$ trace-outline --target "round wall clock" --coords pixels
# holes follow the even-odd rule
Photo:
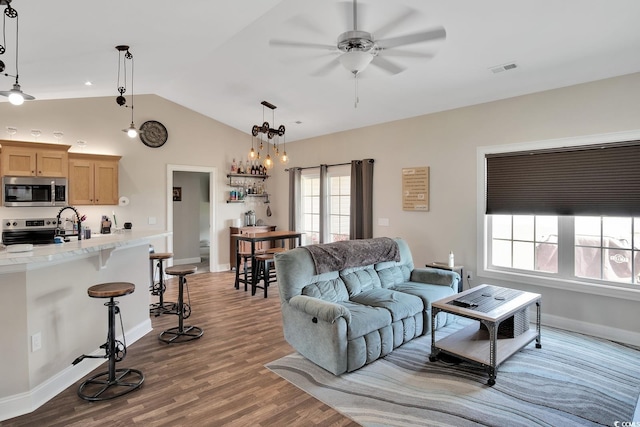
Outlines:
[[[142,142],[149,147],[154,148],[160,147],[165,144],[168,138],[168,134],[167,130],[163,124],[157,121],[150,120],[143,123],[140,128],[140,132],[139,136]]]

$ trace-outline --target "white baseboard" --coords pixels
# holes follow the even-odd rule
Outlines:
[[[51,399],[72,385],[76,383],[102,364],[108,361],[105,359],[95,359],[89,358],[74,366],[71,365],[47,380],[26,392],[0,399],[0,422],[12,418],[32,412]],[[134,343],[152,330],[151,320],[148,319],[126,332],[126,341],[128,345]],[[97,349],[90,354],[93,355],[104,355],[104,349]],[[115,339],[122,340],[122,335]]]
[[[547,314],[543,314],[541,324],[554,327],[601,338],[608,340],[639,346],[640,346],[640,333],[627,330],[624,330],[596,324],[561,317]],[[530,311],[531,321],[535,320],[533,314],[535,310]],[[544,336],[541,338],[544,340]]]
[[[201,257],[193,257],[189,258],[179,259],[174,259],[173,261],[173,265],[179,265],[188,264],[199,263],[202,261]]]

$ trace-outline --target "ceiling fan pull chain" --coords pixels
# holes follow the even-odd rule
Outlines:
[[[355,100],[354,104],[354,108],[357,108],[359,102],[358,89],[358,73],[356,72],[354,72],[354,87],[355,91],[354,96]]]

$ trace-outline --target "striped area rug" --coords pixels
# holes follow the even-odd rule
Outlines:
[[[295,385],[363,426],[551,426],[599,426],[630,425],[640,390],[640,351],[633,347],[557,329],[542,327],[542,349],[535,349],[535,341],[503,363],[498,369],[496,383],[492,388],[486,385],[488,374],[469,363],[449,364],[442,361],[429,362],[430,336],[418,338],[400,347],[387,356],[354,372],[337,377],[295,353],[270,363],[266,367]],[[437,331],[437,338],[456,330],[461,325],[452,325]]]

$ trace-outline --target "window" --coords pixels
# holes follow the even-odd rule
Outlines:
[[[484,212],[480,212],[484,226],[479,228],[479,258],[481,274],[497,278],[575,290],[589,289],[590,293],[615,296],[628,289],[637,289],[640,284],[640,201],[640,141],[638,131],[558,140],[480,148],[478,152],[478,194],[484,201]]]
[[[640,285],[640,218],[610,217],[565,217],[522,215],[489,215],[487,223],[490,235],[488,251],[489,257],[489,267],[501,270],[520,270],[545,274],[570,279],[585,279],[591,281],[618,282],[633,285]]]
[[[320,243],[320,179],[318,171],[315,174],[310,171],[309,173],[303,173],[301,177],[302,218],[303,229],[301,230],[304,234],[303,238],[304,240],[303,245],[314,244]]]
[[[350,166],[332,166],[327,169],[327,183],[323,186],[319,169],[311,169],[303,171],[301,175],[301,188],[302,210],[301,214],[304,237],[304,245],[349,240],[350,215]],[[326,207],[321,203],[322,193],[326,194]]]

